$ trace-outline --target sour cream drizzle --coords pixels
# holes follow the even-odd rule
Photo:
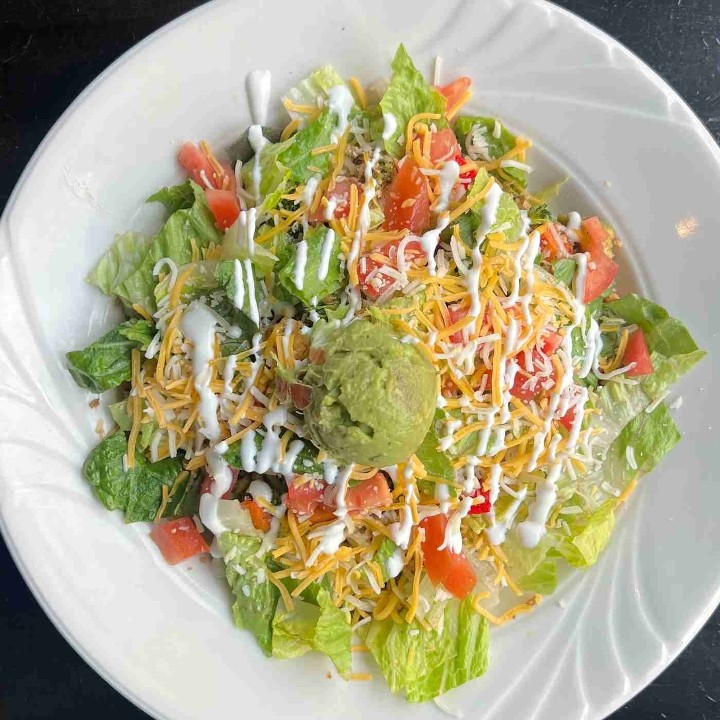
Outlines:
[[[249,73],[246,80],[246,90],[253,123],[248,130],[248,141],[254,152],[252,171],[253,191],[256,206],[261,204],[261,174],[260,157],[262,150],[269,141],[263,136],[262,126],[267,120],[267,112],[271,90],[271,72],[255,70]]]
[[[348,124],[348,116],[354,104],[354,98],[346,85],[338,85],[330,88],[328,92],[328,109],[337,116],[337,124],[331,135],[331,142],[336,143],[347,128]]]
[[[325,280],[328,273],[332,250],[334,246],[335,234],[334,230],[327,228],[321,249],[321,254],[320,263],[318,267],[317,276],[318,280]]]
[[[181,321],[181,329],[183,334],[193,345],[192,360],[193,366],[194,386],[200,398],[199,407],[199,417],[201,421],[202,428],[201,432],[211,441],[217,441],[220,436],[220,429],[217,417],[218,399],[210,388],[211,372],[210,363],[214,355],[215,332],[217,325],[217,318],[208,307],[199,301],[194,301],[185,312]]]
[[[577,388],[574,404],[574,417],[565,448],[559,455],[553,457],[545,479],[537,483],[535,501],[529,506],[527,519],[518,525],[518,535],[523,546],[530,548],[535,547],[546,533],[546,524],[551,510],[557,498],[557,484],[564,462],[574,451],[578,441],[586,403],[588,398],[587,388]],[[562,380],[556,384],[550,396],[543,426],[534,439],[532,455],[528,467],[529,472],[533,471],[545,446],[545,442],[562,401],[573,384],[572,349],[572,331],[584,323],[585,315],[585,307],[583,301],[587,267],[587,256],[581,253],[572,256],[578,265],[574,281],[574,295],[571,299],[573,310],[573,322],[568,326],[561,346],[557,352],[563,366]],[[551,446],[557,447],[557,443],[551,442]]]
[[[396,133],[398,125],[395,116],[389,112],[385,112],[382,116],[383,120],[382,140],[388,140]]]

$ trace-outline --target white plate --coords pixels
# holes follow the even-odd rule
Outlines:
[[[667,666],[705,621],[720,598],[720,489],[716,477],[718,381],[712,370],[718,351],[718,245],[719,151],[700,122],[664,82],[616,42],[571,14],[545,3],[501,0],[398,3],[342,0],[278,3],[215,2],[187,15],[147,39],[107,70],[68,110],[37,151],[7,206],[0,230],[0,521],[14,558],[47,613],[83,657],[113,685],[150,714],[164,718],[223,717],[230,712],[294,718],[440,717],[433,703],[415,708],[390,695],[383,682],[349,683],[324,677],[328,667],[322,657],[283,662],[264,660],[254,640],[231,626],[227,594],[218,573],[206,564],[168,568],[147,539],[147,527],[124,526],[118,513],[106,513],[79,475],[80,466],[95,438],[96,415],[64,369],[63,353],[96,337],[111,321],[108,302],[81,280],[115,233],[136,225],[135,210],[153,190],[179,178],[174,155],[180,141],[204,137],[221,147],[249,122],[243,87],[247,70],[266,67],[273,72],[275,102],[282,90],[319,64],[331,61],[345,74],[372,80],[386,77],[394,47],[402,40],[426,71],[436,53],[444,57],[445,79],[463,71],[474,78],[478,104],[534,140],[533,161],[547,178],[568,173],[573,181],[560,199],[564,208],[599,213],[614,223],[624,241],[631,282],[687,321],[700,344],[712,353],[680,388],[685,400],[678,419],[686,436],[623,510],[612,543],[594,569],[573,574],[537,611],[492,633],[492,666],[486,676],[446,696],[443,705],[481,718],[600,718],[621,705]],[[693,217],[697,229],[686,238],[677,237],[676,223]]]

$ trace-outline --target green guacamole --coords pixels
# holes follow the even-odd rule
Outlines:
[[[305,413],[308,434],[314,443],[342,462],[383,467],[407,460],[421,444],[429,428],[435,408],[436,373],[430,361],[412,344],[402,343],[389,326],[364,320],[339,327],[324,336],[322,362],[310,363],[303,382],[311,387],[311,402]]]

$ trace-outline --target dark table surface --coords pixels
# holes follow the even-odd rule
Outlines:
[[[30,155],[66,107],[87,84],[122,53],[157,28],[200,3],[190,0],[6,0],[0,22],[0,157],[5,166],[0,178],[0,203],[3,207]],[[0,540],[0,720],[81,717],[102,713],[104,720],[146,717],[93,672],[56,631],[34,600]],[[697,113],[717,140],[720,136],[720,0],[561,0],[559,4],[581,15],[619,39],[669,81]],[[716,612],[678,660],[644,691],[613,716],[613,720],[720,720],[720,611]]]

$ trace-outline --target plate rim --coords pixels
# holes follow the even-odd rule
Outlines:
[[[109,79],[137,54],[174,29],[222,6],[234,4],[237,0],[212,0],[192,9],[166,23],[126,50],[92,80],[72,101],[51,127],[31,156],[15,184],[0,218],[0,231],[6,225],[19,194],[57,134],[70,121],[77,110],[103,83]],[[551,0],[519,0],[521,2],[561,14],[625,55],[648,83],[661,90],[667,99],[679,104],[690,120],[692,130],[703,142],[716,164],[720,175],[720,147],[706,126],[695,111],[666,78],[622,42],[589,20]],[[153,706],[103,666],[75,636],[72,630],[66,626],[46,599],[41,588],[21,559],[20,554],[0,513],[0,534],[17,569],[33,596],[56,629],[82,659],[109,685],[146,714],[158,720],[174,720],[169,716]],[[687,631],[672,650],[657,660],[642,676],[637,687],[618,693],[607,708],[606,718],[642,692],[684,652],[720,605],[720,582],[714,593],[701,613],[696,614]]]

